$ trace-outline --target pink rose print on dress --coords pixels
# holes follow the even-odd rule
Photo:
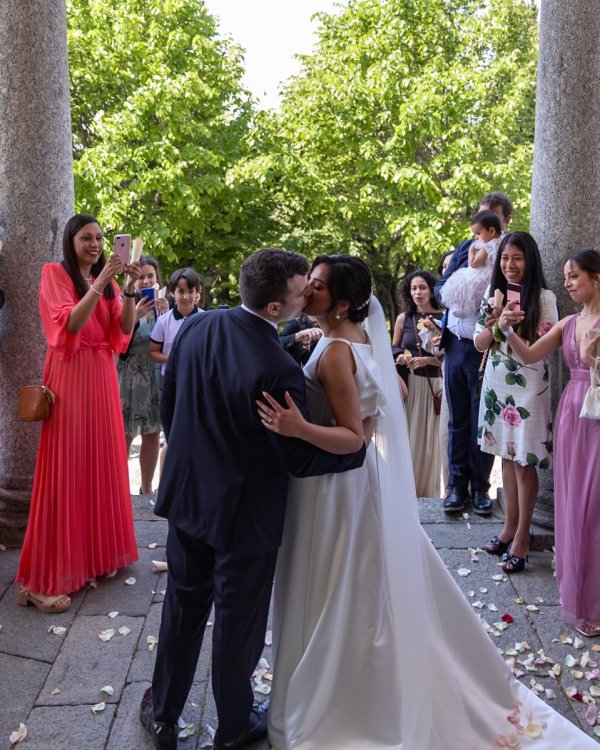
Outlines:
[[[500,417],[509,425],[515,427],[519,425],[522,420],[518,410],[513,405],[509,404],[502,408],[500,413]]]
[[[539,337],[541,337],[550,331],[553,326],[552,322],[546,321],[538,326],[537,331],[538,338]]]
[[[484,442],[485,446],[490,448],[494,446],[496,443],[496,441],[493,435],[490,431],[486,430],[485,429],[484,436]]]
[[[507,453],[512,457],[516,456],[517,450],[517,445],[516,443],[511,441],[512,442],[507,442]]]

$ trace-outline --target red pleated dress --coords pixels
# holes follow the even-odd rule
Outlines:
[[[68,594],[77,590],[88,580],[130,564],[138,559],[133,523],[124,431],[117,377],[113,355],[125,351],[130,337],[122,332],[120,324],[121,300],[117,297],[111,300],[99,299],[89,320],[78,333],[69,332],[66,327],[71,310],[79,301],[73,283],[62,265],[57,263],[43,267],[39,297],[40,311],[48,346],[42,381],[57,395],[49,418],[43,423],[34,479],[30,513],[16,580],[33,592],[48,595]]]

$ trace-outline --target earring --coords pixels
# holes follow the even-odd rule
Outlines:
[[[339,313],[340,312],[336,313],[335,318],[336,320],[340,320],[341,317]]]

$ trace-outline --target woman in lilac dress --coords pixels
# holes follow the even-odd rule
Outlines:
[[[583,306],[580,312],[563,319],[529,348],[512,329],[524,316],[509,303],[500,317],[499,325],[517,356],[525,363],[538,361],[562,345],[564,360],[570,371],[570,378],[562,395],[556,415],[554,463],[555,493],[555,529],[557,578],[561,603],[565,619],[576,624],[577,630],[587,636],[600,636],[600,486],[600,420],[581,418],[580,413],[583,401],[590,384],[589,362],[593,362],[592,349],[595,340],[588,341],[588,331],[600,328],[600,253],[594,250],[579,250],[568,259],[564,267],[564,286],[573,300]]]

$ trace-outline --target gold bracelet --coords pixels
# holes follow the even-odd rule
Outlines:
[[[96,295],[101,296],[102,296],[103,292],[98,291],[93,285],[89,285],[91,286],[89,287]]]

